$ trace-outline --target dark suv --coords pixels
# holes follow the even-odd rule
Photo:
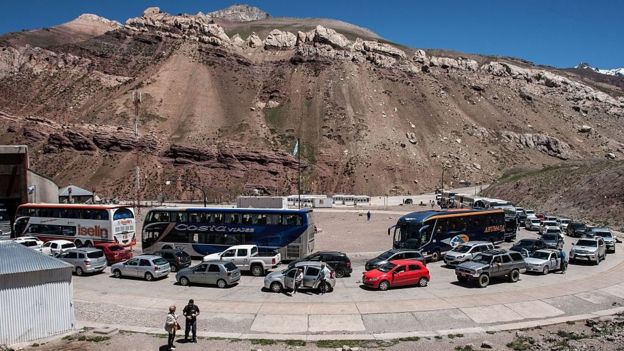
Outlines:
[[[351,262],[349,258],[345,253],[333,251],[320,251],[309,255],[306,257],[296,261],[291,262],[288,266],[290,268],[294,267],[296,263],[304,261],[319,261],[324,262],[332,268],[335,272],[336,278],[341,278],[350,275],[352,272]]]
[[[569,223],[566,230],[566,234],[571,237],[581,237],[585,234],[587,227],[584,223],[580,222],[573,222]]]
[[[536,251],[541,249],[548,248],[547,247],[543,240],[539,239],[522,239],[513,245],[510,249],[510,251],[520,252],[523,256],[528,257],[532,255]]]
[[[392,260],[398,260],[411,259],[420,261],[424,264],[426,264],[424,256],[419,251],[406,249],[391,249],[381,254],[374,258],[367,261],[365,265],[365,270],[368,271],[379,267],[387,263]]]
[[[499,249],[494,250],[486,251],[478,254],[470,261],[462,263],[456,267],[456,275],[459,282],[473,282],[479,287],[483,288],[489,285],[491,278],[500,277],[507,277],[511,283],[519,281],[520,273],[526,272],[526,264],[523,257],[517,252],[509,252]]]
[[[163,249],[154,253],[154,255],[160,256],[166,260],[170,265],[171,267],[171,272],[175,272],[187,267],[191,266],[191,256],[182,250],[178,249]]]

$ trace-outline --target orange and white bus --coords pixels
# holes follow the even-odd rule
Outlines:
[[[85,246],[89,247],[102,243],[113,243],[123,246],[132,246],[136,244],[136,234],[134,213],[132,209],[124,206],[110,205],[55,204],[24,204],[18,207],[14,225],[14,231],[16,236],[34,236],[43,241],[62,239],[72,241],[79,247]]]

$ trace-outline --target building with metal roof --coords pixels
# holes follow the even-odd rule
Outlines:
[[[0,326],[0,345],[10,345],[18,343],[24,343],[68,332],[74,329],[75,321],[73,304],[72,265],[11,241],[0,241]]]
[[[82,203],[93,202],[94,194],[87,190],[74,185],[69,185],[60,189],[59,190],[59,203]]]

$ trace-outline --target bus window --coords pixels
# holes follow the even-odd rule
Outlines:
[[[301,225],[301,218],[300,216],[295,214],[290,214],[292,215],[285,215],[284,218],[284,223],[282,224],[293,225]]]
[[[242,216],[241,223],[245,225],[249,225],[253,224],[252,214],[242,214]],[[253,216],[255,216],[254,214]]]
[[[189,219],[189,223],[200,223],[200,214],[196,212],[190,212],[188,215]]]
[[[95,212],[95,218],[93,219],[100,220],[108,220],[109,218],[108,212],[105,210],[98,210],[93,212]]]
[[[267,224],[267,215],[265,214],[258,214],[256,224],[260,225],[264,225]]]
[[[127,208],[120,208],[114,211],[113,220],[117,220],[124,219],[134,218],[134,216],[131,210]]]
[[[187,213],[185,212],[172,212],[171,215],[175,222],[182,223],[188,222],[187,221]]]
[[[75,236],[76,234],[76,227],[72,226],[61,226],[61,234],[67,236]]]
[[[241,219],[239,214],[237,213],[228,213],[230,214],[226,214],[225,219],[226,219],[225,223],[228,224],[239,224],[241,223]]]
[[[267,224],[274,225],[281,225],[282,223],[282,216],[279,214],[269,214],[271,215],[267,215]]]

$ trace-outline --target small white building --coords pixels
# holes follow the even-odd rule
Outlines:
[[[288,203],[286,197],[276,196],[238,196],[237,199],[237,208],[274,208],[278,209],[283,208],[288,208]]]
[[[304,194],[306,195],[291,195],[287,197],[288,206],[293,207],[299,207],[299,203],[302,202],[300,207],[321,208],[332,208],[333,200],[325,195]]]
[[[364,205],[366,206],[370,205],[370,197],[365,195],[353,195],[337,194],[333,196],[333,205],[343,205],[360,206]]]
[[[18,343],[24,343],[65,333],[74,330],[75,324],[73,301],[72,276],[72,266],[65,262],[38,252],[12,241],[0,241],[0,345],[10,345]]]

